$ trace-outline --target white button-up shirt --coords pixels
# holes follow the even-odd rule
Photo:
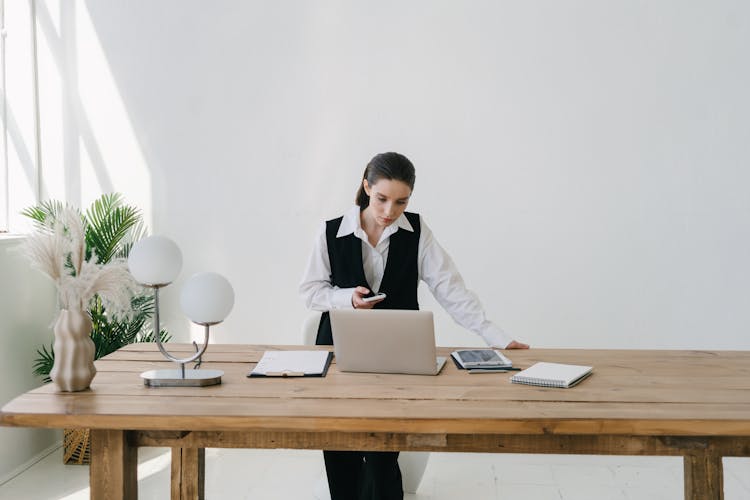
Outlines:
[[[432,232],[420,216],[421,229],[418,250],[418,278],[426,283],[434,297],[459,325],[480,335],[488,345],[501,348],[505,347],[513,340],[508,334],[486,318],[484,311],[476,294],[467,289],[462,278],[450,257],[434,238]],[[307,307],[314,310],[327,311],[334,309],[352,308],[353,287],[343,289],[333,285],[330,280],[331,270],[326,237],[326,224],[323,222],[317,238],[300,286],[299,291]],[[373,293],[379,291],[387,261],[391,235],[400,230],[415,231],[403,213],[396,221],[385,228],[377,244],[372,246],[361,226],[359,206],[354,206],[344,215],[336,237],[340,238],[352,234],[361,240],[364,273]]]

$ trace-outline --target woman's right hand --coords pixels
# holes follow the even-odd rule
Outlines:
[[[370,290],[363,286],[359,286],[354,289],[351,300],[352,304],[355,309],[372,309],[378,301],[372,302],[365,302],[361,299],[366,296],[370,294]]]

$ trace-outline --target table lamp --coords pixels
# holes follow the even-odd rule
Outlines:
[[[157,387],[170,386],[204,386],[220,384],[223,372],[218,370],[186,369],[184,365],[200,358],[208,346],[209,325],[222,321],[233,305],[233,292],[228,282],[222,277],[224,288],[217,284],[216,278],[208,281],[208,288],[203,291],[195,289],[205,286],[206,281],[197,280],[194,284],[192,278],[186,287],[193,291],[188,292],[192,300],[205,300],[211,306],[202,308],[195,306],[199,315],[195,317],[203,321],[208,317],[212,321],[200,323],[206,325],[206,334],[204,344],[194,355],[184,358],[178,358],[172,355],[166,350],[161,341],[159,315],[159,289],[167,286],[177,277],[182,265],[182,255],[176,244],[168,238],[161,236],[151,236],[141,240],[134,245],[129,254],[128,263],[130,271],[136,281],[154,290],[154,336],[157,346],[164,357],[179,364],[177,369],[163,369],[146,371],[141,374],[145,385]],[[222,290],[221,300],[217,301],[213,296],[217,288]],[[224,311],[224,316],[217,320],[218,314]],[[225,287],[229,289],[228,295]]]

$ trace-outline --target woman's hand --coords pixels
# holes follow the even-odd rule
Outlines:
[[[364,302],[361,298],[370,294],[370,290],[365,287],[359,286],[354,289],[351,300],[352,304],[355,309],[371,309],[380,301],[368,302]]]
[[[515,340],[513,340],[504,348],[509,349],[529,349],[529,345],[527,344],[521,343]]]

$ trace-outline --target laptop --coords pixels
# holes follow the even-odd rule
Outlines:
[[[445,364],[446,357],[437,357],[434,334],[433,314],[429,311],[399,310],[376,310],[330,310],[330,317],[337,369],[346,372],[390,373],[405,374],[437,375]]]

